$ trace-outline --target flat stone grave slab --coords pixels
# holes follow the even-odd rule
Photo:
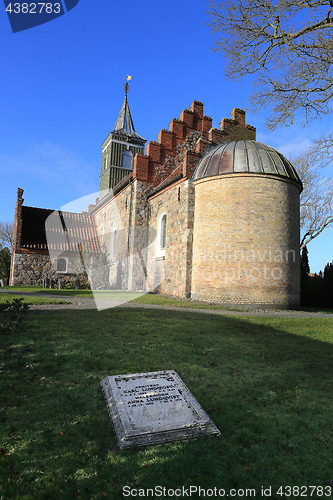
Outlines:
[[[168,370],[156,372],[111,376],[104,378],[101,383],[107,402],[109,412],[115,428],[120,448],[125,448],[137,445],[148,445],[175,440],[192,438],[205,434],[216,434],[220,436],[220,432],[205,412],[175,371]]]

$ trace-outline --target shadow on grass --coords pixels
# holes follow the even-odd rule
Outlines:
[[[175,311],[115,308],[103,312],[83,311],[31,312],[25,331],[13,337],[2,338],[0,342],[1,376],[1,440],[0,447],[1,467],[0,498],[72,498],[95,499],[103,497],[115,499],[123,498],[123,487],[128,486],[133,489],[163,487],[167,490],[197,485],[203,488],[224,488],[228,494],[230,488],[255,488],[258,497],[262,487],[272,486],[272,499],[282,497],[273,493],[280,485],[325,485],[325,480],[332,479],[331,465],[333,426],[331,421],[332,409],[332,340],[333,326],[330,319],[263,318],[259,317],[244,318]],[[222,438],[209,437],[143,448],[119,449],[113,426],[109,418],[100,383],[106,375],[175,369],[222,433]]]

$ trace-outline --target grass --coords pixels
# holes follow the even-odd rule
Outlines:
[[[10,287],[8,286],[0,288],[0,290],[7,290],[13,293],[27,292],[36,294],[41,293],[46,294],[88,298],[110,299],[145,304],[170,306],[182,308],[197,309],[237,311],[241,312],[247,310],[246,308],[241,309],[236,307],[221,306],[214,304],[210,304],[199,302],[194,302],[175,298],[174,299],[156,294],[141,294],[131,301],[132,296],[139,295],[135,293],[124,291],[118,291],[102,290],[98,291],[84,290],[49,289],[38,286],[22,286]],[[308,312],[316,312],[326,314],[333,314],[333,310],[329,308],[319,307],[303,307],[302,310]],[[38,302],[30,302],[34,303]]]
[[[303,311],[310,312],[314,312],[322,314],[333,314],[333,309],[331,308],[319,307],[311,306],[303,306],[302,309]]]
[[[91,290],[80,290],[54,289],[44,288],[41,286],[5,286],[7,287],[1,287],[0,291],[1,290],[7,290],[13,293],[17,293],[26,292],[38,294],[39,293],[50,295],[56,295],[69,296],[82,297],[93,298],[93,294]]]
[[[38,294],[38,293],[76,297],[106,299],[112,300],[128,301],[136,303],[158,305],[172,306],[176,307],[194,309],[228,310],[231,311],[245,311],[242,309],[198,302],[192,302],[184,300],[170,298],[155,294],[139,294],[134,292],[105,290],[100,290],[92,292],[91,290],[77,290],[73,289],[69,290],[63,289],[50,289],[39,286],[22,286],[10,287],[8,286],[1,289],[7,290],[13,293],[17,293],[26,292]],[[132,296],[137,297],[132,300]]]
[[[22,295],[15,295],[4,293],[0,293],[0,304],[5,302],[7,299],[10,303],[11,302],[16,298],[23,298],[24,302],[30,305],[35,305],[56,304],[63,304],[67,302],[65,301],[58,300],[56,299],[52,299],[41,297],[37,297]]]
[[[123,487],[128,486],[133,489],[161,487],[173,489],[195,485],[204,488],[255,488],[258,498],[262,487],[272,487],[272,498],[284,498],[275,493],[279,486],[326,486],[325,481],[333,479],[332,464],[333,322],[327,318],[305,318],[232,317],[178,311],[114,308],[99,312],[94,310],[66,311],[31,311],[22,333],[2,338],[0,342],[1,376],[0,399],[0,499],[65,499],[70,498],[93,499],[123,499]],[[99,382],[108,375],[154,371],[174,368],[221,431],[222,437],[203,437],[196,440],[120,450]]]

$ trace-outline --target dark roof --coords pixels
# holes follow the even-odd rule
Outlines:
[[[70,251],[77,252],[80,248],[88,252],[95,253],[100,253],[100,248],[98,236],[94,218],[86,214],[81,214],[30,207],[22,206],[22,217],[21,248],[31,250]]]
[[[121,109],[118,116],[116,123],[112,132],[118,134],[128,137],[134,138],[144,142],[147,141],[136,133],[130,111],[126,95]]]
[[[302,185],[296,171],[290,162],[280,153],[271,147],[256,141],[250,140],[240,140],[242,141],[225,142],[209,150],[200,161],[193,174],[192,178],[194,181],[203,178],[231,173],[271,174],[286,178],[290,178]]]

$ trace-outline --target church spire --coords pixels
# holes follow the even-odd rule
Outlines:
[[[129,87],[129,81],[133,78],[129,75],[127,75],[124,87],[125,95],[124,101],[114,127],[102,144],[102,156],[100,182],[100,199],[110,190],[114,188],[122,179],[132,172],[135,154],[144,154],[144,149],[146,140],[136,133],[130,111],[127,98]]]
[[[141,140],[145,140],[135,132],[135,129],[131,114],[128,103],[127,96],[129,90],[129,86],[128,81],[132,79],[133,76],[127,75],[126,80],[124,87],[125,92],[125,96],[123,104],[118,116],[116,123],[112,132],[113,133],[124,135],[128,137],[135,138]]]

